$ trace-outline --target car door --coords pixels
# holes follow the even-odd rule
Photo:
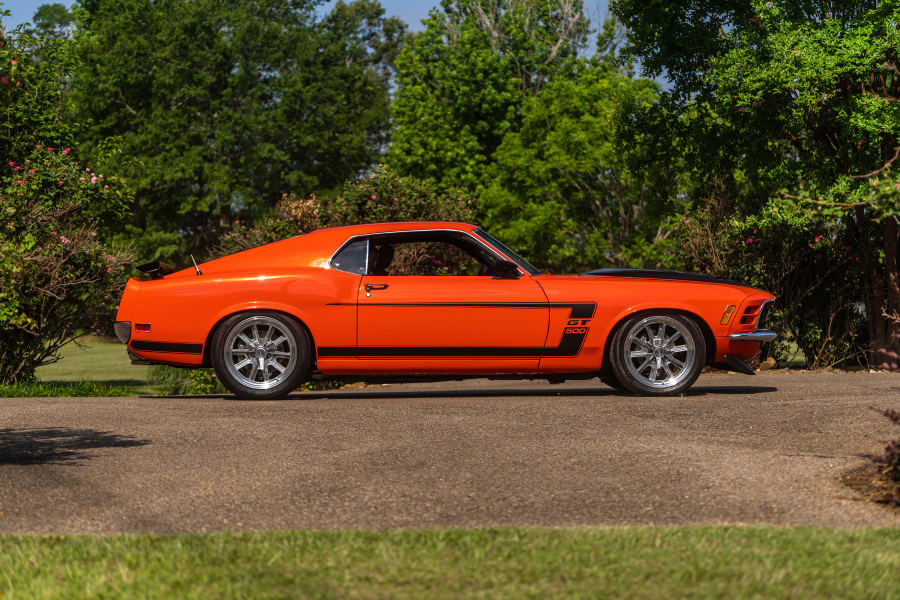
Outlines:
[[[471,249],[475,263],[467,267],[459,264],[459,248],[471,242],[453,238],[462,234],[429,232],[370,239],[374,257],[370,258],[368,273],[362,277],[358,294],[358,317],[357,354],[366,370],[395,373],[484,373],[531,372],[536,370],[547,334],[549,308],[547,299],[540,285],[527,274],[518,272],[514,278],[493,277],[487,248]],[[398,248],[399,259],[390,270],[379,270],[379,248]],[[405,247],[423,243],[427,250],[412,249]]]

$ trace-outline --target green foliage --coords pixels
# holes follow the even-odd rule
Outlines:
[[[857,353],[865,333],[865,316],[858,306],[855,295],[866,280],[867,272],[860,258],[862,249],[856,240],[848,239],[843,228],[815,219],[798,205],[784,200],[771,200],[760,212],[741,217],[728,215],[708,209],[699,212],[675,225],[677,257],[685,268],[722,275],[772,293],[777,297],[765,325],[781,334],[770,351],[781,365],[789,364],[792,358],[791,341],[801,349],[810,369],[831,366]]]
[[[214,394],[225,394],[229,393],[219,381],[212,369],[185,369],[162,365],[152,365],[148,371],[148,379],[159,391],[163,395],[191,395]]]
[[[830,220],[836,227],[834,237],[857,249],[866,278],[842,289],[839,304],[864,306],[868,337],[874,348],[896,345],[900,330],[882,317],[884,312],[900,314],[897,234],[891,220],[885,218],[886,187],[875,200],[869,179],[894,161],[900,141],[900,32],[897,28],[900,6],[896,0],[868,1],[805,2],[756,0],[751,2],[679,0],[615,0],[611,7],[630,32],[627,50],[639,58],[648,74],[665,73],[674,85],[658,104],[643,112],[635,125],[655,147],[661,170],[682,174],[683,192],[698,212],[708,210],[708,198],[715,197],[727,213],[761,220],[771,198],[808,197],[831,204],[812,209],[813,218]],[[825,343],[829,332],[819,324],[818,329],[819,343]]]
[[[9,161],[22,160],[32,152],[36,144],[60,148],[74,145],[74,141],[82,126],[79,122],[70,122],[62,117],[65,100],[64,92],[74,66],[73,47],[71,41],[42,38],[16,30],[3,33],[2,19],[9,16],[9,11],[0,9],[0,157],[5,165]]]
[[[607,62],[592,60],[581,67],[576,77],[554,80],[523,104],[521,129],[508,133],[495,154],[495,162],[488,169],[490,183],[478,192],[486,227],[515,248],[533,263],[560,271],[571,271],[611,264],[635,266],[654,265],[659,259],[653,252],[664,238],[658,226],[666,198],[655,194],[644,175],[629,168],[618,127],[626,115],[654,101],[656,85],[648,80],[636,79]]]
[[[79,66],[73,81],[73,119],[94,121],[79,149],[91,157],[98,142],[115,136],[123,152],[102,162],[104,169],[120,173],[136,191],[135,219],[126,230],[141,257],[183,259],[186,249],[203,247],[239,216],[254,216],[269,211],[284,190],[313,191],[332,188],[372,164],[387,139],[390,65],[406,30],[399,20],[388,18],[375,0],[340,1],[322,21],[316,21],[314,0],[261,0],[226,4],[215,0],[106,0],[85,3],[77,35]]]
[[[236,221],[232,229],[221,237],[209,253],[215,258],[321,228],[368,223],[420,221],[424,220],[439,221],[472,222],[474,217],[474,203],[458,190],[443,191],[433,183],[412,177],[401,177],[380,166],[367,177],[347,182],[337,196],[329,200],[314,197],[299,199],[294,195],[284,195],[278,205],[276,215],[251,223]]]
[[[41,4],[34,13],[33,22],[38,35],[47,38],[64,38],[69,36],[74,26],[74,16],[65,5],[59,3]]]
[[[425,28],[397,57],[397,87],[393,105],[394,131],[387,161],[397,172],[471,189],[486,182],[486,167],[507,133],[519,130],[524,100],[540,91],[550,81],[573,74],[578,53],[586,47],[588,39],[588,22],[582,13],[582,1],[566,2],[558,0],[495,1],[479,0],[443,0],[423,22]]]
[[[65,149],[38,147],[22,162],[10,161],[0,168],[0,383],[33,380],[35,367],[55,361],[60,347],[91,329],[100,320],[112,319],[116,299],[121,291],[124,266],[130,259],[127,249],[107,249],[99,225],[121,217],[126,211],[128,196],[114,178],[105,178],[78,164]]]

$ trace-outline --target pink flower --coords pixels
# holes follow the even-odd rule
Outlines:
[[[860,259],[857,255],[857,257],[855,257],[855,259],[858,263]]]
[[[103,175],[101,174],[97,177],[102,180],[103,179]]]
[[[48,151],[52,151],[55,149],[52,147],[48,147],[47,149]]]
[[[96,184],[97,180],[98,179],[94,176],[92,176],[91,180],[91,184]]]
[[[9,82],[8,78],[4,76],[0,76],[0,84],[6,84]]]
[[[81,177],[80,176],[79,181],[85,181],[85,177]]]
[[[12,60],[11,61],[11,65],[16,65],[17,63],[18,62],[14,59]]]
[[[678,226],[676,226],[678,225],[674,226],[674,230],[678,231],[676,230],[678,230]]]
[[[813,248],[813,244],[811,243],[809,243],[808,246],[809,248]]]
[[[60,236],[60,240],[62,244],[67,244],[71,241],[65,236]]]
[[[17,180],[17,184],[23,184],[25,183],[24,180]]]
[[[847,245],[846,247],[845,245],[845,251],[848,252],[851,250],[851,246]]]
[[[113,267],[108,267],[107,269],[107,273],[111,273],[113,269],[111,268]]]
[[[62,187],[63,183],[62,181],[58,181],[57,183],[60,187],[61,185]]]
[[[17,87],[21,87],[22,86],[22,82],[21,81],[17,81],[16,84]]]
[[[22,167],[21,166],[18,166],[14,167],[14,170],[22,170]]]
[[[94,231],[90,232],[90,236],[92,237],[96,237],[96,232],[92,232]]]
[[[40,144],[36,144],[36,149],[42,149],[42,145]]]
[[[33,174],[37,171],[35,169],[31,169],[30,171],[29,169],[29,173]]]
[[[752,238],[748,238],[746,241],[747,244],[748,242],[748,244],[753,242],[753,239]]]
[[[90,169],[86,167],[85,170],[86,172],[90,172]]]
[[[108,189],[109,186],[107,185],[102,186],[105,188],[103,189]]]
[[[376,199],[376,196],[375,195],[371,195],[370,197],[372,200]]]
[[[821,240],[821,236],[815,236],[814,238],[814,242],[819,242]]]
[[[61,152],[64,154],[68,154],[71,150],[70,148],[66,148]]]
[[[15,166],[15,162],[11,161],[7,164],[9,164],[9,166]]]
[[[756,228],[753,229],[753,234],[757,234],[758,233],[758,229]]]

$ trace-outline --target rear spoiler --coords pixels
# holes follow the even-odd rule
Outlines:
[[[162,278],[166,275],[176,272],[176,268],[166,263],[157,260],[141,265],[137,267],[138,270],[149,275],[151,279],[158,279]]]

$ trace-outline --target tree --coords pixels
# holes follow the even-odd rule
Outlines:
[[[442,0],[440,7],[432,10],[423,22],[425,28],[397,57],[397,88],[393,105],[394,131],[387,162],[399,172],[450,185],[460,185],[473,189],[485,180],[485,168],[508,132],[519,130],[525,98],[535,95],[555,78],[571,76],[575,72],[576,59],[588,44],[588,22],[582,10],[582,0]]]
[[[40,5],[34,14],[33,20],[37,33],[46,38],[65,38],[70,36],[74,27],[74,16],[65,5],[58,3],[45,4]]]
[[[623,148],[620,123],[641,106],[655,101],[657,84],[645,79],[635,79],[614,62],[598,58],[582,63],[576,76],[550,82],[538,94],[524,102],[520,130],[507,133],[495,154],[495,162],[487,169],[489,183],[479,191],[485,224],[534,263],[566,272],[606,265],[642,265],[654,263],[652,244],[665,234],[658,228],[667,197],[656,192],[644,174],[630,170],[626,160],[628,153],[640,150],[640,145]]]
[[[883,316],[884,311],[900,312],[896,219],[886,219],[880,225],[861,199],[867,192],[867,180],[895,161],[900,145],[900,32],[897,28],[900,4],[894,0],[838,0],[831,2],[761,1],[753,2],[681,0],[670,1],[615,0],[613,10],[631,32],[629,48],[650,74],[666,73],[674,85],[657,108],[646,113],[645,128],[656,132],[656,138],[677,137],[684,143],[679,158],[693,178],[695,200],[712,192],[706,182],[722,184],[729,207],[743,214],[755,212],[782,189],[803,189],[808,196],[852,204],[839,218],[842,239],[862,253],[859,268],[868,283],[861,299],[865,301],[870,339],[878,346],[890,345],[900,330]]]
[[[389,79],[391,63],[406,33],[403,24],[388,17],[375,0],[340,1],[320,23],[314,17],[315,0],[258,0],[228,4],[213,0],[93,0],[84,3],[82,23],[76,33],[80,64],[74,80],[75,114],[94,122],[81,149],[90,156],[103,139],[115,138],[123,151],[103,166],[121,173],[135,190],[135,221],[128,234],[135,237],[139,256],[183,258],[186,250],[206,247],[236,217],[258,215],[271,208],[286,189],[304,193],[330,189],[374,164],[387,139],[389,120]]]

